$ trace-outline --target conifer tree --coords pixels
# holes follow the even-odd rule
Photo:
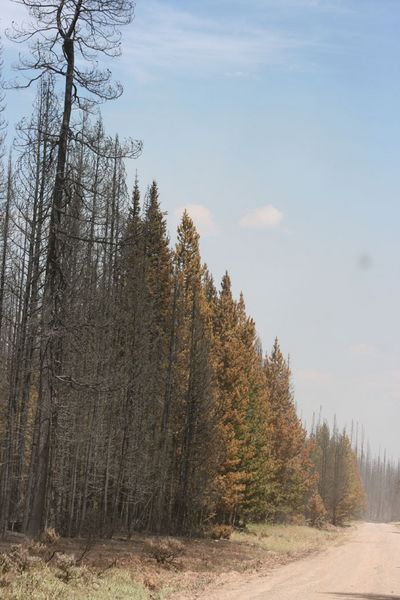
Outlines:
[[[216,482],[216,489],[219,499],[217,510],[220,519],[229,523],[233,522],[239,508],[243,503],[248,475],[246,471],[246,461],[250,450],[249,445],[249,435],[246,421],[248,397],[248,382],[244,363],[245,359],[241,327],[238,306],[232,296],[230,276],[226,273],[222,280],[221,288],[215,308],[213,323],[214,329],[214,352],[217,395],[218,436],[220,447],[220,463],[218,475]]]
[[[357,463],[357,458],[351,446],[350,440],[345,431],[339,437],[339,444],[340,448],[339,459],[342,463],[342,468],[338,470],[334,484],[339,488],[339,494],[335,495],[336,503],[334,507],[333,516],[332,520],[334,524],[342,524],[350,517],[356,518],[361,516],[365,508],[365,502],[364,491]]]
[[[339,433],[335,424],[332,433],[327,423],[325,422],[318,426],[313,438],[314,447],[313,458],[318,474],[318,494],[323,502],[329,521],[335,525],[341,525],[347,520],[359,516],[364,509],[364,493],[355,451],[352,449],[350,440],[345,431]]]
[[[289,367],[283,356],[276,338],[271,356],[266,356],[265,363],[265,372],[267,383],[269,410],[269,443],[270,469],[268,500],[269,518],[275,521],[285,519],[290,515],[303,512],[307,501],[307,497],[313,487],[315,480],[313,464],[310,457],[311,447],[307,439],[307,435],[297,414],[291,387]]]
[[[142,387],[144,396],[146,427],[148,429],[147,454],[150,458],[149,473],[151,480],[152,500],[149,504],[148,524],[153,529],[158,518],[157,509],[163,486],[162,484],[165,471],[164,438],[169,430],[164,423],[164,407],[167,381],[169,338],[172,304],[172,258],[166,228],[165,215],[161,212],[157,185],[154,181],[148,193],[143,225],[144,263],[144,306],[140,315],[143,331],[142,338],[146,339],[145,354],[139,358],[144,365]]]
[[[239,330],[240,328],[243,351],[242,358],[244,371],[247,381],[247,396],[245,421],[248,441],[248,446],[244,461],[247,478],[244,501],[240,516],[245,521],[251,520],[256,521],[264,521],[268,513],[268,502],[269,480],[271,469],[270,459],[268,451],[270,443],[268,421],[269,416],[268,393],[263,365],[262,348],[256,330],[255,322],[246,313],[243,293],[238,303]]]
[[[174,256],[176,287],[176,307],[174,317],[176,321],[176,337],[175,413],[176,425],[173,446],[173,456],[180,461],[175,464],[175,478],[176,483],[174,509],[177,532],[190,531],[199,526],[202,514],[208,510],[215,463],[214,445],[215,441],[215,402],[213,385],[211,316],[209,312],[205,294],[203,277],[204,273],[199,252],[199,236],[190,217],[185,210],[178,231],[178,238]]]

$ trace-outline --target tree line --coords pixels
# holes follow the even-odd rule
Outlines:
[[[289,366],[276,341],[271,352],[264,357],[253,320],[247,315],[243,297],[233,299],[229,274],[225,275],[218,290],[200,256],[198,234],[187,212],[178,227],[176,247],[171,249],[156,182],[151,185],[142,201],[137,180],[132,195],[128,194],[120,140],[108,138],[99,119],[92,125],[86,116],[80,120],[81,136],[92,140],[90,147],[70,139],[68,147],[68,194],[60,223],[62,288],[58,291],[61,315],[57,326],[46,321],[45,284],[55,160],[53,143],[58,103],[51,80],[41,82],[32,116],[18,126],[13,159],[5,170],[2,228],[3,289],[1,343],[1,512],[3,528],[13,524],[32,533],[49,525],[66,535],[80,535],[93,528],[110,536],[114,531],[144,529],[157,532],[195,532],[211,521],[232,524],[252,519],[284,520],[294,514],[305,514],[322,483],[317,455],[320,434],[310,439],[296,413]],[[52,382],[56,392],[50,405],[47,387],[50,366],[44,360],[50,336],[56,336],[59,352]],[[41,477],[41,437],[44,418],[50,420],[46,426],[45,473]],[[36,501],[43,493],[44,501],[38,509]],[[321,487],[320,497],[329,502]]]
[[[361,511],[364,500],[356,456],[347,436],[322,425],[308,436],[296,412],[289,365],[276,340],[266,355],[261,348],[254,321],[247,314],[243,296],[234,298],[228,272],[218,287],[200,256],[199,236],[189,214],[184,213],[172,248],[155,181],[142,196],[138,180],[129,192],[124,161],[140,154],[141,144],[107,135],[95,105],[80,95],[79,89],[104,100],[119,95],[119,88],[111,86],[108,72],[100,72],[92,62],[85,72],[74,54],[79,51],[81,60],[92,60],[87,50],[115,54],[119,48],[119,26],[131,20],[133,5],[122,0],[111,0],[106,11],[101,0],[50,0],[45,3],[24,0],[42,40],[32,47],[33,60],[23,62],[23,69],[37,69],[37,96],[30,116],[19,122],[11,148],[1,136],[0,217],[0,531],[14,528],[35,536],[48,526],[67,536],[91,534],[107,536],[141,530],[157,533],[196,534],[215,523],[240,526],[251,520],[286,521],[299,516],[318,526],[327,520],[338,524]],[[20,30],[13,34],[20,40],[32,38],[32,32]],[[66,86],[61,91],[56,79],[61,79]]]
[[[400,520],[400,462],[387,457],[386,451],[383,452],[383,457],[380,451],[378,456],[373,456],[368,445],[362,443],[360,447],[356,448],[358,456],[359,466],[367,499],[367,504],[365,515],[368,520],[380,522],[391,522]]]

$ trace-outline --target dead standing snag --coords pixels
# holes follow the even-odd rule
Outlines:
[[[35,535],[47,525],[49,505],[49,491],[51,487],[51,451],[53,443],[53,424],[56,417],[63,363],[63,300],[66,283],[63,274],[63,264],[68,261],[68,250],[62,230],[63,215],[68,201],[66,179],[67,154],[71,123],[71,116],[74,103],[81,107],[89,102],[109,100],[119,97],[123,91],[121,85],[112,82],[110,70],[98,68],[98,56],[117,57],[121,50],[121,38],[120,27],[129,24],[133,18],[134,4],[133,0],[19,0],[27,8],[31,22],[18,27],[14,25],[9,37],[18,42],[29,42],[31,53],[29,58],[21,57],[19,70],[30,75],[25,81],[15,84],[20,87],[28,87],[35,81],[48,74],[53,74],[64,79],[63,107],[58,139],[56,167],[51,205],[43,305],[44,324],[43,347],[40,394],[38,400],[39,420],[40,424],[35,461],[35,483],[27,510],[26,520],[28,532]]]

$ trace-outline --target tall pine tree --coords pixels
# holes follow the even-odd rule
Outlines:
[[[281,352],[278,340],[276,339],[270,356],[266,355],[265,364],[265,372],[267,384],[269,409],[268,423],[269,427],[269,443],[270,469],[268,499],[268,517],[275,521],[284,520],[294,514],[304,512],[308,496],[314,485],[315,481],[314,467],[310,456],[311,446],[307,439],[307,435],[297,414],[291,388],[290,369]]]

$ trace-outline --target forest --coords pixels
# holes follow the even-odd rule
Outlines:
[[[133,4],[122,0],[110,0],[106,11],[101,0],[40,2],[23,0],[35,29],[14,28],[10,35],[30,49],[28,58],[21,59],[20,69],[31,74],[29,85],[36,86],[36,99],[28,114],[14,129],[6,124],[7,95],[2,100],[0,195],[0,529],[26,532],[34,537],[49,527],[64,536],[131,534],[136,531],[180,535],[201,535],[214,526],[243,527],[249,522],[306,522],[319,528],[328,522],[338,525],[363,515],[376,520],[400,519],[400,468],[385,457],[374,458],[350,433],[321,421],[308,433],[297,413],[289,361],[276,339],[263,351],[254,320],[247,314],[244,296],[234,297],[228,272],[219,284],[201,259],[199,235],[187,211],[179,224],[175,246],[171,243],[156,181],[142,194],[138,177],[131,190],[126,175],[126,161],[140,157],[142,143],[106,134],[97,101],[117,98],[122,90],[111,82],[109,71],[98,71],[92,55],[119,55],[120,27],[132,20]]]

